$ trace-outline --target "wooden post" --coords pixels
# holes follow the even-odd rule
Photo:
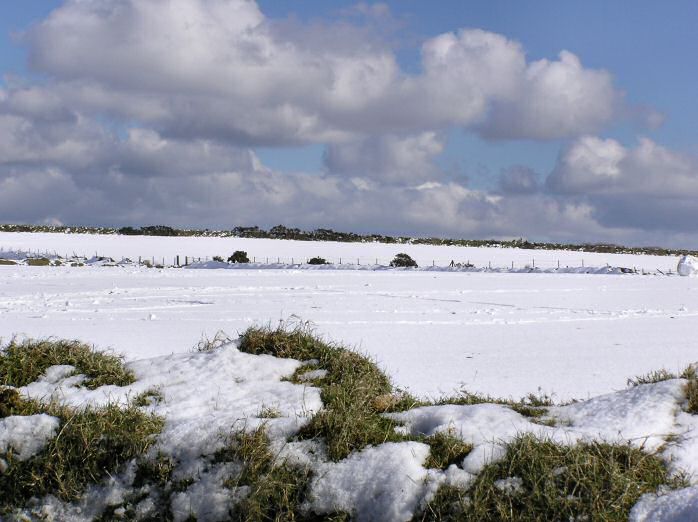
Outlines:
[[[180,266],[179,255],[177,255],[176,258],[176,266],[180,267],[178,266]]]

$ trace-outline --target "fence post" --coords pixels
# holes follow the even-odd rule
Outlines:
[[[342,263],[342,259],[340,256],[339,262],[340,266]]]
[[[357,258],[357,266],[360,265],[360,260],[361,259]]]
[[[180,266],[179,255],[177,255],[176,258],[176,265],[179,267]]]
[[[514,261],[512,261],[511,266],[512,271],[514,268]]]
[[[559,270],[560,266],[560,262],[558,258],[557,263],[557,267]]]
[[[532,267],[535,268],[535,260],[536,259],[532,258]]]
[[[584,266],[584,260],[582,257],[581,265],[582,263],[582,269]]]
[[[435,265],[435,261],[433,259],[432,261],[432,267],[436,266]]]
[[[491,269],[491,261],[488,261],[488,268]]]

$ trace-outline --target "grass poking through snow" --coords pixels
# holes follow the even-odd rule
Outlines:
[[[485,467],[467,491],[451,487],[443,487],[416,520],[476,520],[480,521],[561,520],[586,520],[625,521],[632,507],[642,494],[655,491],[661,486],[667,484],[671,487],[682,487],[686,485],[682,477],[670,479],[660,458],[629,446],[600,443],[582,443],[571,446],[563,446],[525,434],[511,442],[503,459]]]
[[[364,356],[324,341],[315,336],[307,327],[301,325],[292,329],[255,327],[248,329],[241,337],[240,350],[252,354],[266,354],[284,358],[292,358],[304,361],[317,361],[313,367],[327,370],[325,377],[317,381],[324,407],[301,432],[301,438],[320,438],[327,443],[329,457],[336,461],[347,457],[352,451],[389,441],[405,440],[395,432],[396,422],[381,416],[382,411],[376,407],[376,398],[391,394],[392,388],[390,381],[371,360]],[[303,365],[291,379],[298,383],[300,375],[310,369]]]
[[[96,483],[110,475],[117,473],[123,464],[144,454],[154,442],[163,425],[161,418],[143,412],[134,404],[123,407],[114,404],[96,408],[74,408],[54,402],[48,403],[22,398],[15,388],[34,382],[49,366],[69,364],[76,367],[76,371],[88,375],[87,386],[93,388],[106,384],[124,385],[133,382],[133,376],[123,365],[119,358],[94,351],[86,345],[73,341],[44,340],[36,341],[12,342],[0,350],[0,383],[6,387],[0,387],[0,417],[46,414],[59,419],[59,426],[55,437],[49,440],[40,452],[24,461],[18,459],[11,448],[0,456],[7,467],[0,475],[0,514],[22,507],[30,498],[52,494],[63,500],[75,500],[85,489],[88,484]]]
[[[84,385],[92,389],[108,384],[123,386],[133,383],[135,378],[132,372],[125,368],[120,357],[95,350],[86,344],[76,341],[50,339],[36,340],[18,340],[14,339],[0,349],[0,385],[19,387],[25,386],[35,381],[50,367],[56,365],[73,365],[76,369],[76,374],[83,374],[88,378]]]

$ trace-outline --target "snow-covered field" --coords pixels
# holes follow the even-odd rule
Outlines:
[[[0,249],[52,253],[63,256],[104,256],[119,260],[124,257],[132,259],[154,259],[158,263],[173,264],[176,256],[180,256],[180,262],[184,264],[185,257],[204,260],[216,256],[228,257],[236,250],[246,251],[250,259],[259,262],[299,263],[317,255],[337,264],[388,264],[398,252],[406,252],[421,266],[447,266],[451,261],[465,263],[469,262],[477,267],[510,268],[513,262],[515,269],[533,265],[544,268],[569,267],[593,266],[602,267],[607,265],[667,272],[676,270],[678,258],[670,256],[654,256],[594,253],[571,251],[549,251],[501,248],[478,248],[447,246],[292,241],[265,239],[186,237],[169,237],[36,233],[0,233]]]
[[[273,324],[293,317],[312,322],[321,334],[372,355],[398,385],[418,394],[432,396],[461,389],[517,398],[533,391],[554,394],[557,399],[583,398],[623,388],[627,378],[663,367],[676,372],[698,358],[698,283],[697,279],[661,276],[326,270],[206,270],[129,268],[0,266],[0,336],[6,339],[16,334],[76,338],[124,353],[129,360],[190,350],[203,336],[212,337],[221,329],[233,337],[253,324]],[[200,256],[242,248],[292,257],[301,247],[310,254],[361,256],[367,249],[385,254],[418,247],[354,244],[198,238],[175,239],[142,237],[0,234],[0,245],[3,249],[44,245],[48,249],[88,252],[93,250],[118,258],[117,251],[133,257],[135,252],[187,251]],[[676,259],[641,256],[618,256],[625,265],[675,267]],[[484,248],[469,257],[501,261],[521,252]],[[450,257],[454,247],[423,247],[427,255]],[[567,252],[536,252],[542,261],[579,254]]]
[[[164,398],[149,408],[166,419],[157,449],[178,459],[177,476],[197,478],[187,489],[172,496],[170,507],[177,521],[195,513],[202,520],[221,520],[245,490],[224,488],[225,479],[236,472],[235,464],[210,464],[211,453],[222,444],[221,434],[243,422],[244,429],[267,424],[271,443],[282,457],[312,466],[311,509],[320,515],[342,509],[362,520],[407,520],[441,483],[467,487],[486,464],[504,454],[504,445],[520,434],[531,433],[566,445],[589,439],[629,444],[662,454],[671,469],[691,472],[691,487],[664,495],[645,495],[632,511],[631,520],[693,520],[698,507],[696,416],[685,413],[685,381],[677,379],[626,389],[626,378],[664,368],[676,373],[698,360],[698,278],[659,275],[430,271],[371,269],[238,268],[233,270],[149,268],[134,266],[33,267],[0,265],[0,336],[76,338],[124,354],[139,380],[127,387],[106,386],[92,391],[80,386],[84,377],[72,375],[72,367],[54,366],[36,382],[22,388],[22,395],[39,398],[53,397],[72,405],[123,401],[155,386]],[[310,321],[318,333],[373,356],[397,385],[423,397],[449,394],[460,389],[517,399],[529,393],[546,393],[558,400],[590,399],[547,410],[552,426],[534,422],[499,404],[429,406],[393,414],[404,434],[421,435],[451,431],[474,448],[462,461],[443,470],[425,468],[430,446],[415,441],[369,446],[336,463],[319,457],[309,450],[310,441],[286,442],[322,405],[318,389],[283,381],[301,363],[240,353],[232,343],[210,353],[191,353],[192,346],[221,330],[233,338],[253,324],[276,324],[279,320]],[[675,272],[677,259],[515,250],[189,238],[0,234],[0,249],[103,255],[118,258],[228,255],[237,248],[259,257],[306,257],[389,258],[403,250],[428,266],[431,257],[506,267],[536,256],[536,266],[579,266],[583,255],[586,267],[611,265]],[[37,506],[55,520],[89,520],[108,504],[119,505],[132,492],[133,467],[94,488],[77,504],[67,505],[46,497]],[[0,419],[0,453],[13,446],[23,457],[37,452],[55,433],[57,423],[48,416]],[[271,405],[278,411],[278,418],[260,419],[262,410]]]

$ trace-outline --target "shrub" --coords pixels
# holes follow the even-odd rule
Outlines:
[[[213,261],[220,262],[225,262],[222,256],[213,256]]]
[[[390,263],[390,267],[418,267],[417,263],[406,253],[398,253],[395,257]]]
[[[231,263],[249,263],[250,261],[245,251],[238,251],[240,250],[236,251],[229,257],[227,261]]]
[[[320,257],[314,257],[308,260],[308,264],[313,265],[323,265],[328,264],[326,260],[324,258]]]

